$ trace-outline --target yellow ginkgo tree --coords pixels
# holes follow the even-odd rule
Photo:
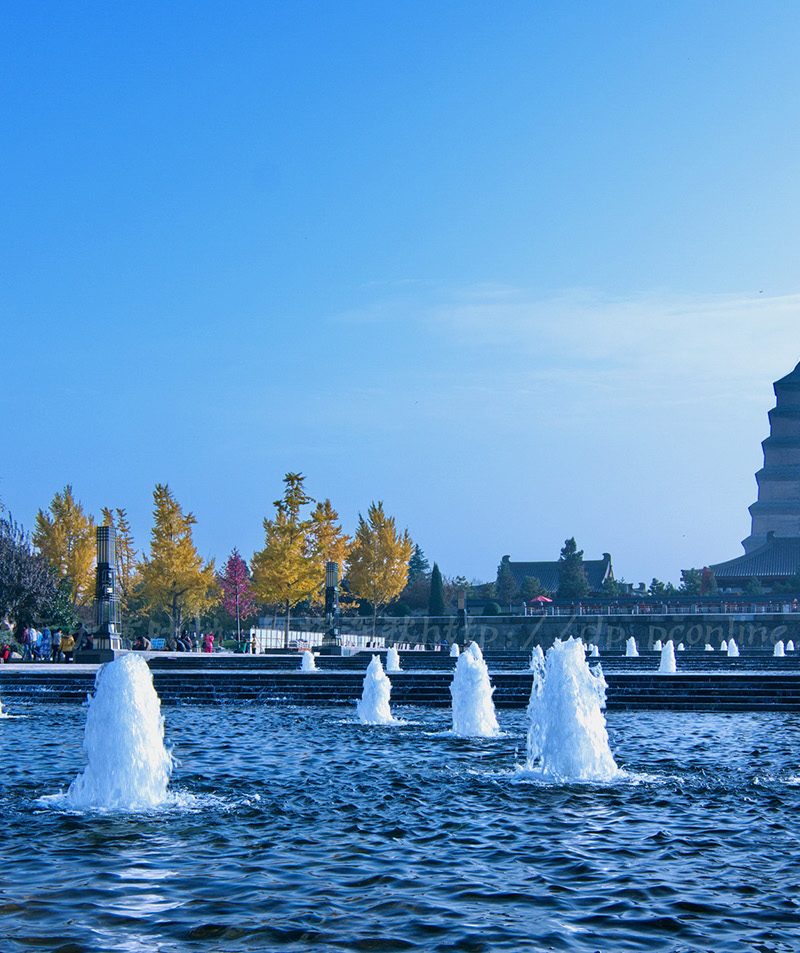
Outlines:
[[[139,565],[141,593],[145,606],[152,610],[164,612],[168,616],[175,636],[179,635],[184,619],[198,615],[211,606],[218,597],[218,593],[213,560],[204,563],[193,542],[192,528],[196,523],[196,517],[191,513],[184,513],[167,484],[157,484],[154,491],[154,522],[151,534],[150,552]]]
[[[63,490],[55,494],[47,511],[41,510],[37,513],[32,540],[35,546],[50,564],[60,578],[69,580],[71,601],[76,606],[89,604],[94,597],[95,581],[96,543],[94,518],[86,514],[81,503],[75,499],[72,486],[67,484]]]

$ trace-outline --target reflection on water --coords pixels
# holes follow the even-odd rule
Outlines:
[[[800,948],[797,812],[800,808],[800,728],[793,716],[748,714],[611,713],[607,716],[611,746],[626,778],[606,784],[544,785],[516,781],[515,762],[524,760],[526,713],[501,711],[501,738],[461,739],[449,733],[449,711],[399,709],[410,722],[388,731],[343,720],[341,708],[166,707],[167,735],[179,760],[171,783],[192,809],[175,804],[162,812],[110,815],[63,813],[35,802],[65,786],[82,768],[81,742],[86,711],[78,707],[27,705],[12,712],[29,716],[0,722],[0,793],[4,822],[0,848],[0,950],[113,951],[414,950],[715,951],[794,951]]]

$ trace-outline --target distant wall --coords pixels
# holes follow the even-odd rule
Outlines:
[[[687,648],[702,649],[706,641],[718,649],[721,641],[733,637],[741,648],[771,649],[778,640],[793,640],[800,649],[800,613],[786,614],[729,615],[709,614],[549,617],[469,617],[466,632],[455,620],[412,617],[404,619],[379,618],[375,634],[390,644],[405,642],[413,644],[475,640],[487,651],[528,651],[537,644],[547,647],[557,638],[577,636],[608,651],[624,651],[626,639],[633,635],[641,649],[651,649],[656,640],[683,642]],[[372,619],[349,618],[341,619],[340,634],[367,635],[372,633]]]

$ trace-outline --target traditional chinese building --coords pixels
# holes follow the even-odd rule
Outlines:
[[[800,363],[795,370],[775,383],[776,406],[770,413],[770,436],[763,442],[764,466],[756,475],[758,486],[758,499],[750,508],[752,523],[751,533],[743,542],[745,555],[711,567],[721,588],[741,588],[754,578],[768,589],[800,573]]]
[[[508,555],[502,557],[502,561],[508,563],[518,588],[522,588],[527,578],[536,578],[544,589],[554,595],[559,588],[560,578],[560,561],[539,561],[533,562],[511,561]],[[596,560],[584,560],[583,565],[590,591],[594,593],[601,592],[606,581],[614,579],[611,557],[608,553],[604,553],[602,559]]]

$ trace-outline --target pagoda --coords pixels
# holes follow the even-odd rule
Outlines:
[[[793,371],[775,383],[776,406],[770,413],[770,436],[763,442],[764,466],[756,475],[758,486],[758,499],[749,509],[752,519],[751,534],[742,542],[746,555],[712,567],[720,585],[727,588],[745,585],[749,580],[756,579],[764,585],[770,586],[800,573],[800,363]]]

